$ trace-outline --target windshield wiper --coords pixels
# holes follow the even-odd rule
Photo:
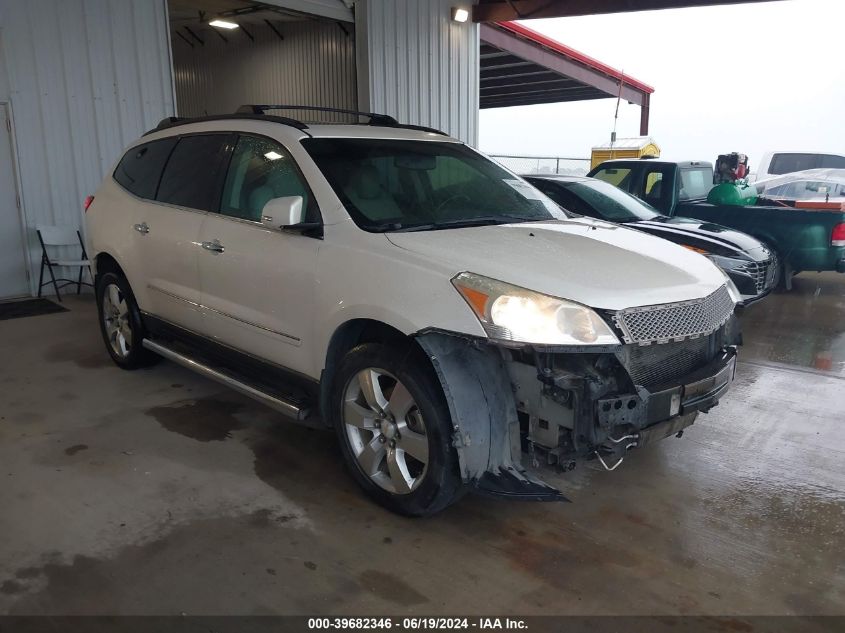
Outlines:
[[[368,225],[364,226],[365,230],[372,232],[392,232],[400,230],[404,230],[409,227],[407,227],[401,223],[396,222],[377,225]]]
[[[394,229],[386,229],[396,232],[408,232],[472,227],[514,223],[519,222],[528,222],[545,220],[545,218],[530,217],[510,215],[499,215],[497,216],[488,216],[439,221],[430,223],[404,226]]]

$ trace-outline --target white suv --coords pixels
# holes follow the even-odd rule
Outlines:
[[[401,125],[389,117],[371,114],[369,124],[315,125],[264,113],[283,106],[249,106],[232,115],[188,120],[168,119],[128,148],[87,209],[89,251],[96,259],[96,292],[103,337],[115,364],[131,370],[161,355],[227,384],[303,422],[334,427],[351,474],[378,503],[407,515],[427,515],[442,509],[468,489],[529,499],[561,499],[560,493],[523,466],[521,456],[569,469],[580,458],[596,458],[611,469],[628,450],[679,433],[718,401],[733,380],[739,334],[733,314],[739,294],[722,272],[699,254],[647,234],[567,213],[523,180],[462,143],[434,130]]]

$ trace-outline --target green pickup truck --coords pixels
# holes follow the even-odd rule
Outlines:
[[[803,271],[830,271],[845,272],[845,209],[803,209],[789,206],[785,203],[761,198],[748,205],[711,204],[707,202],[708,194],[713,187],[713,167],[709,162],[699,161],[672,162],[655,159],[605,161],[591,170],[588,175],[613,184],[643,200],[667,216],[687,216],[729,227],[749,234],[764,242],[775,251],[782,266],[781,280],[789,290],[793,275]]]

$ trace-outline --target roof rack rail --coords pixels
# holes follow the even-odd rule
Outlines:
[[[267,110],[299,110],[337,113],[365,117],[369,118],[368,125],[374,126],[410,129],[446,136],[443,131],[428,127],[408,124],[402,124],[390,115],[339,108],[316,106],[294,105],[281,105],[247,104],[239,107],[236,112],[240,114],[265,115]]]
[[[307,130],[309,126],[304,122],[288,117],[266,114],[266,110],[284,110],[288,109],[340,113],[368,117],[368,125],[415,130],[447,136],[443,131],[428,127],[408,124],[401,124],[394,118],[388,115],[336,108],[313,106],[287,105],[244,105],[239,107],[236,113],[211,115],[196,117],[167,117],[161,120],[156,127],[146,132],[143,136],[178,126],[195,123],[236,119],[244,119],[268,121],[290,126],[303,131]]]
[[[238,113],[232,114],[209,115],[198,117],[167,117],[161,120],[156,127],[146,132],[144,136],[151,134],[155,132],[186,124],[213,121],[237,119],[245,119],[269,121],[274,122],[293,127],[300,130],[306,130],[308,126],[300,121],[291,118],[271,115],[244,113]]]

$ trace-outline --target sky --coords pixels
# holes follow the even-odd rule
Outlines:
[[[718,154],[734,151],[748,154],[752,170],[768,150],[845,151],[845,0],[784,0],[775,2],[524,21],[524,25],[557,40],[653,86],[649,132],[661,148],[663,158],[714,160]],[[485,153],[587,157],[592,146],[609,141],[616,104],[614,99],[481,110],[479,146]],[[639,135],[639,107],[621,102],[616,134],[619,138]]]

